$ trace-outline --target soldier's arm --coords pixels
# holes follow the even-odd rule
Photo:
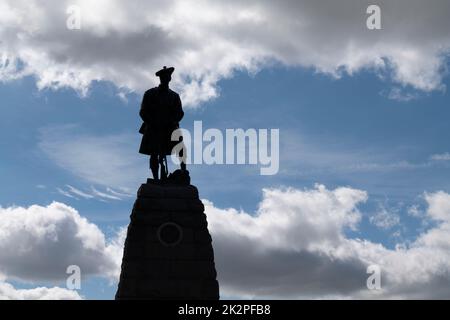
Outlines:
[[[177,94],[174,113],[174,118],[175,122],[180,122],[184,115],[184,110],[183,112],[181,100],[178,94]]]
[[[143,121],[147,123],[151,122],[150,121],[149,107],[150,101],[149,93],[147,92],[146,92],[143,97],[139,114]]]

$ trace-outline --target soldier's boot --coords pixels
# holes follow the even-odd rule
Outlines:
[[[158,168],[154,169],[153,168],[151,169],[154,180],[158,180],[159,179],[159,175],[158,170],[159,172]]]

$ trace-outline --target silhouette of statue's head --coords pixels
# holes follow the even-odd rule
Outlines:
[[[171,75],[175,69],[172,67],[167,68],[165,65],[162,70],[157,71],[155,75],[159,77],[162,85],[168,85],[168,84],[171,80]]]

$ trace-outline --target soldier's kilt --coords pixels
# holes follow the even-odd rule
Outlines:
[[[179,127],[171,127],[173,128],[155,129],[145,128],[143,134],[139,150],[139,153],[149,155],[155,154],[162,155],[171,155],[173,148],[182,140],[182,136],[179,141],[171,141],[171,136],[173,131]]]

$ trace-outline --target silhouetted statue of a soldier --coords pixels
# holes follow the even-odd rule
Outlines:
[[[173,131],[179,128],[179,122],[184,116],[181,100],[178,94],[169,88],[169,84],[174,68],[165,66],[155,74],[160,78],[160,85],[145,92],[142,102],[140,112],[140,116],[144,122],[139,131],[143,135],[140,147],[139,152],[143,154],[150,155],[150,166],[154,179],[158,180],[158,172],[160,166],[161,168],[161,180],[166,179],[168,172],[166,156],[171,154],[173,147],[180,141],[171,141],[171,136]],[[184,162],[181,162],[181,169],[185,171],[186,167]],[[182,153],[177,156],[181,157]]]

